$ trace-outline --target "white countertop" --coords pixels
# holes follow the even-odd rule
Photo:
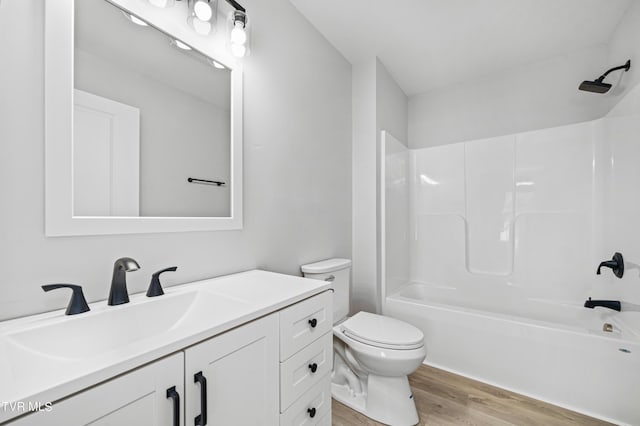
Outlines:
[[[53,402],[118,375],[163,357],[238,326],[322,292],[331,287],[327,282],[257,270],[235,274],[166,288],[164,296],[149,298],[143,293],[132,295],[128,304],[109,307],[104,300],[90,304],[91,311],[79,315],[67,316],[63,310],[0,322],[0,423],[24,413],[4,409],[2,404],[16,401]],[[144,313],[154,311],[157,316],[158,309],[168,311],[159,321],[145,322]],[[177,305],[182,305],[196,314],[170,316]],[[62,334],[51,333],[55,338],[42,333],[45,328]]]

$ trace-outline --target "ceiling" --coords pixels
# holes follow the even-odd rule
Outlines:
[[[375,57],[379,58],[408,96],[508,69],[593,46],[606,44],[631,3],[637,0],[396,0],[383,2],[379,0],[290,0],[313,25],[353,64]]]

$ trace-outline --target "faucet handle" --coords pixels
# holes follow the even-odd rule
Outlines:
[[[604,267],[611,268],[615,276],[619,278],[622,278],[624,274],[624,260],[622,254],[618,252],[615,252],[611,260],[601,262],[598,267],[596,272],[597,276],[601,274],[601,268]]]
[[[78,314],[89,311],[90,309],[83,294],[82,287],[78,285],[68,284],[49,284],[47,285],[41,285],[42,289],[46,292],[57,289],[62,288],[68,288],[72,290],[72,296],[66,310],[66,315],[73,315]]]
[[[174,267],[169,267],[156,272],[152,274],[152,278],[148,289],[146,295],[148,297],[152,297],[159,296],[164,294],[160,281],[160,274],[170,271],[176,271],[178,266],[172,266]]]

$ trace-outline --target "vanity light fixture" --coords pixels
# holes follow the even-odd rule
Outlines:
[[[239,11],[235,11],[233,14],[233,27],[230,33],[230,39],[232,43],[244,45],[247,40],[247,36],[245,31],[246,21],[246,13]]]
[[[214,28],[215,22],[217,15],[217,0],[187,0],[189,14],[187,21],[192,28],[199,34],[205,36],[210,34]]]
[[[187,21],[196,33],[206,36],[212,33],[216,28],[217,8],[218,0],[187,0],[188,15]],[[248,17],[247,19],[246,9],[235,0],[225,0],[234,9],[230,16],[230,21],[229,42],[228,47],[234,57],[241,58],[247,54],[247,39],[248,41],[247,27]],[[176,0],[147,0],[151,5],[162,8],[166,8],[174,6]],[[176,43],[176,46],[183,48]]]
[[[196,0],[193,4],[193,12],[195,16],[199,19],[203,21],[208,21],[212,18],[213,14],[213,8],[212,10],[211,0]],[[214,5],[217,5],[215,1],[214,1]]]
[[[247,20],[247,16],[245,12],[240,10],[235,10],[231,16],[232,28],[230,32],[230,49],[232,54],[236,57],[241,58],[245,56],[247,50],[246,46],[247,38],[246,28]]]

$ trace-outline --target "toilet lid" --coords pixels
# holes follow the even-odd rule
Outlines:
[[[375,346],[394,349],[415,349],[424,345],[424,335],[418,328],[399,320],[392,318],[365,312],[360,312],[342,323],[343,330],[346,335],[358,341]]]

